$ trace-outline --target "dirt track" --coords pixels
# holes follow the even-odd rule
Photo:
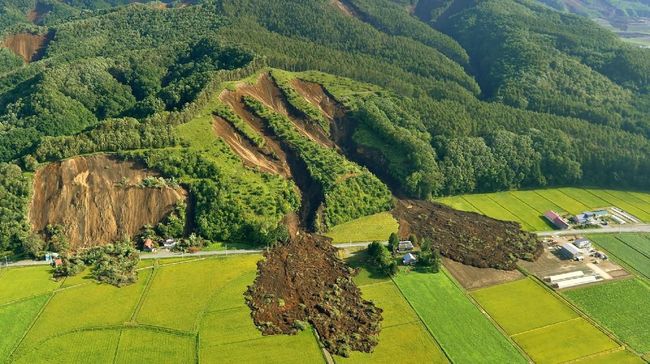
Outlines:
[[[186,199],[186,193],[183,189],[162,188],[158,189],[136,187],[144,177],[157,175],[153,172],[140,169],[132,162],[117,161],[104,155],[97,155],[88,157],[80,157],[50,164],[39,170],[34,177],[34,194],[30,209],[30,221],[34,231],[41,232],[49,224],[61,224],[73,248],[109,243],[119,238],[124,234],[131,236],[139,231],[143,225],[157,223],[172,210],[175,204]],[[124,177],[128,180],[127,186],[117,186]]]

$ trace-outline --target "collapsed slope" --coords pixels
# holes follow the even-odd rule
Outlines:
[[[15,54],[19,56],[27,63],[39,60],[43,55],[48,43],[52,37],[50,34],[34,34],[25,32],[23,33],[13,34],[5,37],[2,43],[3,46],[11,50]]]
[[[79,157],[47,165],[36,173],[34,180],[34,194],[31,204],[29,216],[33,230],[41,234],[48,224],[60,224],[70,242],[72,249],[109,243],[125,235],[133,236],[146,224],[154,225],[163,219],[177,203],[186,201],[186,192],[179,188],[143,188],[138,186],[144,178],[157,175],[153,172],[140,169],[135,163],[119,161],[104,155],[86,157]]]

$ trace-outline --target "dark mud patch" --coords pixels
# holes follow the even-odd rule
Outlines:
[[[541,242],[536,235],[523,231],[518,223],[496,220],[476,213],[459,211],[434,202],[410,200],[398,200],[392,214],[400,223],[400,236],[405,237],[412,233],[420,238],[429,240],[440,252],[444,256],[458,262],[480,268],[492,268],[508,270],[515,270],[518,259],[522,259],[532,261],[539,257],[543,250]]]
[[[246,298],[254,323],[264,335],[287,334],[295,334],[304,327],[304,323],[310,323],[315,329],[328,352],[347,357],[351,351],[372,352],[378,341],[382,311],[371,302],[362,299],[360,289],[351,281],[355,271],[338,258],[336,250],[326,238],[303,233],[285,244],[276,246],[265,254],[265,259],[258,263],[258,274],[254,283],[247,291]]]

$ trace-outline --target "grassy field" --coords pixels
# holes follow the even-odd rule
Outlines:
[[[0,358],[5,358],[10,354],[12,350],[19,342],[26,331],[34,320],[49,297],[48,295],[43,295],[20,302],[4,306],[0,306],[0,328],[2,328],[0,336]]]
[[[529,356],[537,363],[558,363],[577,359],[619,348],[618,344],[601,331],[580,316],[567,305],[533,280],[528,278],[475,291],[471,293],[479,303]]]
[[[11,269],[3,273],[0,277],[0,304],[4,304],[13,301],[50,292],[60,287],[61,283],[50,280],[49,267],[38,266],[34,267]]]
[[[353,352],[350,358],[336,358],[337,363],[386,363],[390,364],[399,363],[444,363],[448,362],[446,358],[431,335],[424,326],[415,312],[390,279],[377,280],[361,287],[364,297],[383,309],[383,315],[382,329],[379,339],[379,343],[372,354]],[[372,276],[369,272],[362,276]]]
[[[133,363],[154,362],[193,362],[200,358],[204,362],[236,363],[245,362],[312,363],[325,362],[312,330],[308,330],[296,336],[262,336],[253,324],[243,296],[246,287],[253,282],[259,255],[198,259],[182,262],[175,260],[154,261],[153,266],[141,270],[136,284],[121,289],[77,277],[45,288],[53,293],[0,305],[0,362],[4,362],[19,342],[21,342],[9,361],[20,363],[51,362]],[[39,269],[9,269],[6,274],[23,282],[28,281]],[[33,296],[32,292],[43,292],[43,282],[35,281],[35,287],[25,287],[27,297]],[[0,291],[13,286],[11,282],[1,280]],[[43,281],[50,283],[46,274]],[[40,273],[46,272],[42,267]]]
[[[596,355],[576,361],[575,363],[584,364],[613,364],[611,363],[620,364],[645,364],[646,362],[637,356],[630,352],[626,350],[616,350]]]
[[[635,249],[635,246],[641,245],[643,241],[637,239],[634,235],[626,234],[624,235],[595,235],[590,237],[591,240],[599,246],[609,252],[616,259],[620,260],[637,271],[641,275],[647,279],[650,279],[650,256],[646,256],[639,250]],[[641,251],[646,249],[641,247]]]
[[[624,342],[637,351],[643,353],[650,353],[650,321],[638,318],[650,318],[650,287],[635,278],[619,281],[567,291],[563,294],[591,317],[607,328]]]
[[[552,226],[547,223],[542,214],[550,209],[562,213],[576,214],[584,211],[613,206],[619,207],[643,221],[650,222],[650,194],[646,193],[582,188],[558,188],[523,191],[515,191],[486,194],[466,195],[442,198],[438,201],[460,210],[478,212],[494,218],[519,222],[525,230],[535,231],[552,230]]]
[[[325,235],[333,239],[334,243],[360,242],[373,241],[386,241],[391,233],[397,232],[399,227],[397,222],[389,212],[385,212],[354,220],[334,227]]]
[[[468,298],[451,280],[445,273],[429,274],[412,272],[399,274],[394,280],[404,295],[418,313],[430,331],[445,350],[453,362],[464,363],[526,363],[527,361],[521,354],[478,309]]]

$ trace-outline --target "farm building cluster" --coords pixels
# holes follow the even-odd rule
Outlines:
[[[544,213],[544,218],[557,229],[562,230],[567,230],[571,228],[592,227],[606,227],[612,225],[637,224],[641,222],[638,218],[617,207],[610,207],[591,211],[586,211],[576,215],[561,214],[555,211],[548,211]]]
[[[630,275],[622,267],[610,261],[606,253],[596,248],[589,239],[578,236],[555,236],[543,239],[544,253],[536,262],[520,262],[523,267],[537,276],[553,288],[560,289],[568,288],[624,277]]]

